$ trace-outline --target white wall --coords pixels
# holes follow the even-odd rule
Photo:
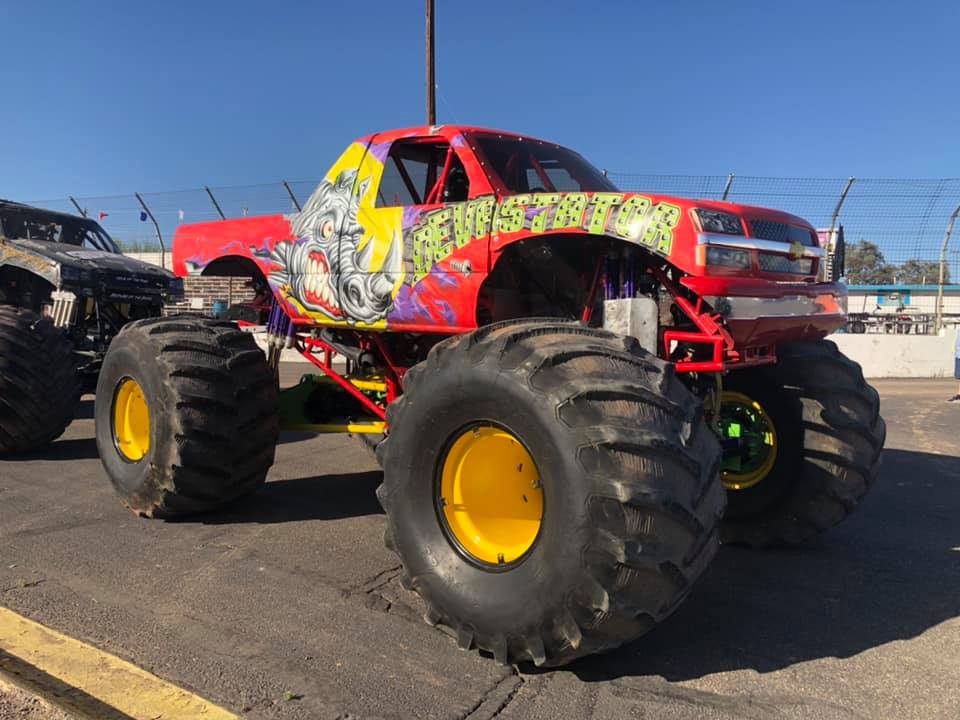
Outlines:
[[[862,366],[865,376],[869,378],[929,378],[954,377],[954,351],[958,327],[954,326],[940,335],[853,334],[845,333],[831,335],[829,339],[834,341],[842,352]]]
[[[157,252],[153,253],[126,253],[124,254],[130,257],[157,266],[161,266],[161,253]],[[163,258],[164,262],[162,267],[172,270],[172,251],[168,250]]]

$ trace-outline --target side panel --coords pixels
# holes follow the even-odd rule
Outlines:
[[[334,165],[300,213],[184,226],[178,232],[174,247],[175,269],[179,275],[202,273],[203,268],[218,257],[237,255],[253,258],[295,322],[414,332],[462,332],[476,327],[476,302],[480,287],[499,254],[509,245],[536,236],[582,234],[606,236],[635,244],[669,260],[679,231],[693,232],[692,224],[677,204],[631,193],[558,193],[508,196],[482,195],[463,202],[411,207],[375,208],[376,193],[383,173],[386,145],[371,147],[355,142]]]
[[[55,287],[59,286],[58,264],[52,260],[29,250],[19,248],[15,242],[0,236],[0,268],[6,266],[19,268],[44,279]]]

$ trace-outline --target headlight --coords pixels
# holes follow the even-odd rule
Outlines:
[[[733,214],[720,211],[697,208],[695,212],[702,230],[705,232],[736,235],[744,235],[743,226],[739,217]]]
[[[749,251],[719,247],[707,247],[706,260],[708,266],[720,266],[741,269],[751,269],[751,260]]]

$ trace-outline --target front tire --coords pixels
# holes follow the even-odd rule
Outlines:
[[[49,319],[43,318],[32,311],[0,304],[0,456],[31,451],[45,446],[61,435],[72,420],[80,398],[81,388],[71,341],[64,332],[54,327]]]
[[[720,534],[724,542],[758,546],[806,543],[849,516],[877,479],[886,429],[880,410],[879,394],[864,380],[860,366],[841,354],[833,342],[825,341],[792,344],[778,350],[778,362],[774,367],[734,372],[723,385],[755,399],[772,419],[777,439],[776,463],[764,480],[744,490],[731,489],[727,479],[729,503]]]
[[[127,324],[112,342],[100,372],[96,403],[96,437],[101,460],[114,487],[130,510],[147,517],[170,518],[210,510],[260,488],[273,462],[278,433],[277,391],[273,372],[251,335],[224,321],[177,317],[143,320]]]
[[[461,648],[486,650],[502,663],[525,661],[551,666],[619,646],[643,634],[677,608],[714,555],[725,496],[719,481],[719,446],[703,420],[702,404],[677,380],[670,366],[643,351],[635,340],[570,323],[545,320],[501,322],[439,344],[405,376],[403,396],[388,408],[390,432],[377,451],[385,476],[377,494],[387,514],[386,545],[403,559],[403,585],[417,591],[427,603],[426,621],[451,628]]]

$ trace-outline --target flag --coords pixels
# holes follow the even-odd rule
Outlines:
[[[147,214],[145,211],[141,211],[139,216],[141,222],[145,222],[147,219]]]
[[[178,210],[178,216],[180,221],[183,221],[184,217],[184,212],[181,208],[181,210]]]
[[[108,214],[108,213],[101,211],[98,214],[98,220],[102,220],[109,215]]]

